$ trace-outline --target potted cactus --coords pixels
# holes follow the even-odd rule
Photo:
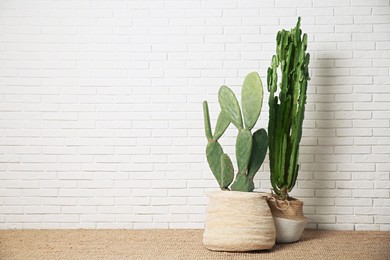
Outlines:
[[[211,170],[217,180],[221,191],[212,192],[208,193],[209,201],[207,209],[205,229],[203,243],[208,249],[219,251],[245,251],[271,249],[275,243],[275,230],[272,215],[265,198],[262,194],[255,192],[253,178],[261,166],[266,155],[268,144],[267,132],[263,129],[259,129],[252,134],[252,130],[256,123],[261,111],[263,96],[263,87],[259,76],[255,71],[246,76],[242,88],[241,110],[237,99],[231,89],[226,86],[221,87],[218,94],[218,98],[221,109],[217,121],[214,133],[212,133],[207,100],[203,102],[205,133],[207,138],[206,157]],[[231,122],[238,130],[236,141],[236,157],[238,168],[237,173],[234,178],[234,169],[231,159],[223,150],[218,141]]]
[[[299,144],[301,139],[306,99],[306,91],[309,78],[308,66],[310,57],[306,52],[307,44],[307,35],[302,33],[300,27],[300,18],[298,18],[297,26],[290,31],[283,30],[278,32],[276,39],[277,44],[276,53],[272,58],[272,64],[268,69],[267,82],[269,94],[269,122],[268,126],[269,146],[270,178],[274,195],[268,200],[274,219],[277,235],[276,242],[294,242],[299,240],[307,221],[303,214],[303,204],[300,200],[290,197],[289,193],[293,188],[297,179],[299,167],[298,161],[299,151]],[[280,83],[278,85],[278,68],[281,73]],[[297,229],[292,231],[293,226]],[[278,96],[275,95],[278,90]]]

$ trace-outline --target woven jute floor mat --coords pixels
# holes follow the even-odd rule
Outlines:
[[[276,245],[272,250],[244,253],[211,252],[204,248],[202,244],[203,230],[1,230],[0,235],[0,259],[8,260],[21,259],[25,260],[36,259],[148,259],[290,259],[333,259],[365,259],[369,260],[378,259],[390,259],[390,232],[352,231],[331,231],[305,230],[301,241],[290,244]]]

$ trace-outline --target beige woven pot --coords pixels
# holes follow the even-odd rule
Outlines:
[[[274,246],[276,234],[271,212],[266,200],[260,193],[253,192],[218,191],[208,193],[209,201],[206,217],[205,229],[203,237],[203,244],[207,249],[215,251],[248,251],[270,249]]]

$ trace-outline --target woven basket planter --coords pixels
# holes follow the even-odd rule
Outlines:
[[[269,195],[267,201],[272,213],[274,220],[276,232],[276,243],[290,243],[298,241],[300,238],[308,221],[303,212],[303,202],[297,199],[293,198],[289,200],[280,200],[276,198]]]
[[[248,251],[270,249],[274,246],[276,234],[273,220],[271,212],[266,200],[260,193],[252,192],[218,191],[208,193],[209,203],[207,208],[205,228],[203,239],[203,244],[207,249],[215,251]]]

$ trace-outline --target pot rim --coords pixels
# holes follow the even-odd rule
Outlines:
[[[263,198],[267,197],[263,194],[265,193],[255,191],[249,192],[234,191],[224,190],[219,190],[215,191],[209,191],[205,192],[205,195],[208,197],[230,198]]]
[[[284,203],[296,205],[304,204],[303,201],[297,198],[291,197],[290,198],[285,200],[281,199],[273,194],[269,193],[266,193],[266,195],[269,201],[274,201],[280,203]]]

